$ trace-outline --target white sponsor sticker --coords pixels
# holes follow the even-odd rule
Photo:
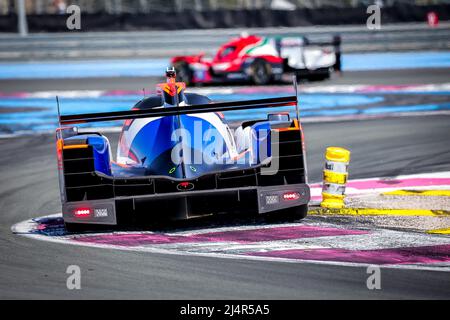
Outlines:
[[[106,208],[103,208],[99,209],[95,209],[94,212],[95,217],[107,217],[108,215],[108,210]]]
[[[348,169],[348,162],[342,162],[328,161],[328,159],[325,163],[325,169],[331,171],[341,173],[347,173]]]
[[[323,187],[322,191],[329,194],[343,195],[345,192],[345,185],[336,184],[332,183],[327,183],[323,185]]]

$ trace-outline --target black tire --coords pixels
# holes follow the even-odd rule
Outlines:
[[[331,76],[331,69],[328,69],[327,72],[320,73],[316,74],[312,74],[310,75],[308,80],[311,81],[323,81],[329,79]]]
[[[114,226],[96,224],[92,224],[74,223],[64,223],[67,232],[72,233],[77,233],[92,232],[101,231],[114,230]]]
[[[64,223],[66,231],[70,233],[76,233],[84,231],[86,227],[82,224],[72,223]]]
[[[251,66],[251,78],[254,83],[258,85],[263,85],[267,84],[271,82],[273,78],[272,69],[270,64],[263,60],[258,59],[253,62]]]
[[[308,205],[302,205],[300,206],[294,207],[280,210],[273,212],[270,213],[270,218],[278,220],[285,220],[289,221],[300,220],[306,217],[308,212]]]
[[[309,81],[308,77],[305,75],[299,72],[295,72],[296,78],[297,80],[297,84],[301,84],[307,82],[305,81]]]
[[[175,64],[175,66],[177,81],[184,82],[185,82],[188,87],[192,82],[193,77],[193,73],[191,69],[187,63],[185,62],[182,62]]]

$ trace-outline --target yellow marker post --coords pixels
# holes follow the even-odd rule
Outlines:
[[[348,167],[350,159],[350,151],[339,147],[327,147],[325,155],[325,166],[323,172],[323,178],[322,199],[321,207],[330,208],[344,208],[345,186],[348,176]]]

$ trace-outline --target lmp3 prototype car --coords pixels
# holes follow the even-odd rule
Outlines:
[[[63,218],[68,230],[80,229],[90,225],[135,225],[146,221],[184,219],[217,213],[242,212],[289,214],[299,218],[305,217],[310,194],[307,184],[302,130],[298,117],[297,96],[230,102],[212,102],[206,96],[185,92],[185,84],[175,81],[175,69],[167,70],[167,83],[158,84],[158,93],[140,100],[130,111],[67,115],[59,115],[60,126],[56,132],[57,155]],[[113,161],[110,142],[106,136],[96,132],[82,132],[72,125],[79,123],[124,120],[117,148],[117,159]],[[285,107],[296,107],[296,117],[291,120],[288,112],[269,113],[266,119],[253,119],[235,125],[233,129],[227,124],[222,112],[241,110],[247,113],[249,109]]]
[[[340,36],[334,36],[333,41],[312,43],[305,37],[263,37],[243,35],[238,38],[232,40],[221,47],[212,60],[204,58],[203,54],[190,56],[176,56],[171,59],[171,64],[175,66],[178,76],[178,80],[190,84],[200,84],[231,81],[251,81],[256,84],[264,84],[280,80],[284,73],[295,73],[301,78],[315,79],[319,80],[329,78],[332,71],[336,69],[340,72]]]

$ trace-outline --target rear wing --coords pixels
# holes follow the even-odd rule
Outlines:
[[[331,40],[327,41],[312,41],[308,39],[307,40],[305,44],[307,46],[332,46],[340,48],[342,40],[340,35],[334,35]]]
[[[92,122],[111,121],[133,119],[153,117],[159,117],[210,112],[219,112],[265,108],[269,108],[289,106],[295,106],[297,118],[299,121],[299,116],[296,79],[295,80],[295,87],[296,95],[276,98],[261,99],[253,100],[225,102],[213,103],[197,105],[190,105],[181,107],[163,108],[159,108],[143,110],[133,110],[110,112],[95,113],[64,115],[59,115],[59,121],[60,125],[68,125]]]
[[[335,34],[328,40],[310,40],[308,37],[299,35],[297,36],[281,36],[276,38],[276,45],[279,52],[280,52],[281,48],[286,47],[298,46],[305,47],[333,47],[335,51],[341,52],[341,44],[342,42],[340,34]]]

